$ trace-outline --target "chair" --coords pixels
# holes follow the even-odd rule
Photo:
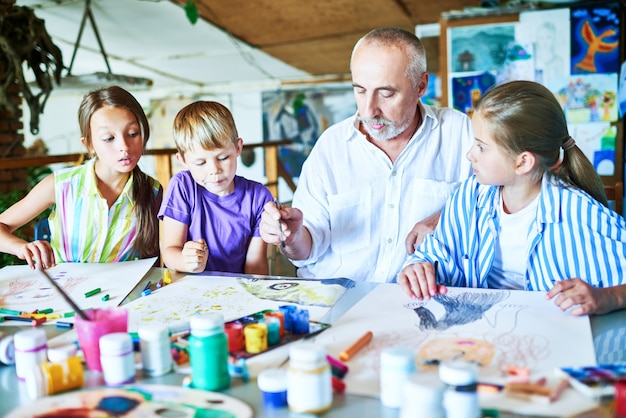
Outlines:
[[[50,242],[51,239],[48,219],[44,218],[36,223],[34,230],[34,240],[44,240]]]
[[[605,184],[604,187],[606,195],[608,201],[613,203],[612,209],[617,213],[623,217],[624,186],[623,182],[617,182],[613,185],[609,185]]]

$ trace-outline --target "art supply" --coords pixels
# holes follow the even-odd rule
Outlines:
[[[285,319],[285,315],[283,311],[277,311],[273,310],[264,313],[264,317],[274,317],[278,319],[280,323],[279,334],[280,338],[284,337],[285,331],[285,324],[284,326]]]
[[[102,336],[99,341],[100,353],[103,375],[106,385],[111,386],[119,386],[125,384],[131,383],[135,381],[135,371],[134,354],[132,340],[129,334],[125,332],[114,332]]]
[[[245,326],[244,331],[245,348],[248,353],[252,354],[256,354],[261,352],[267,350],[268,346],[268,341],[267,337],[268,331],[266,323],[253,323]]]
[[[507,396],[535,403],[544,404],[549,404],[557,400],[569,385],[568,379],[563,379],[554,387],[547,386],[544,378],[543,380],[537,383],[515,382],[510,382],[506,384],[504,389]]]
[[[144,289],[146,290],[143,290],[141,295],[143,296],[147,296],[151,294],[153,292],[149,289]]]
[[[332,389],[334,393],[343,393],[345,392],[346,384],[339,378],[335,376],[331,376],[331,383]]]
[[[403,388],[403,401],[400,411],[399,418],[429,417],[430,418],[446,418],[445,411],[443,407],[443,394],[445,389],[445,385],[436,375],[428,373],[418,373],[410,376],[406,381]]]
[[[74,324],[71,322],[57,321],[55,325],[59,328],[73,328]]]
[[[228,370],[228,351],[227,338],[224,332],[224,320],[222,315],[217,313],[193,316],[190,320],[191,332],[188,343],[188,351],[190,358],[192,385],[195,388],[211,391],[221,390],[230,386],[230,376]]]
[[[284,233],[282,229],[282,224],[280,220],[280,218],[278,221],[279,233],[281,244],[281,248],[285,248],[285,242]],[[277,199],[274,199],[274,204],[275,202],[276,207],[279,211],[282,209],[282,205],[279,203]]]
[[[47,308],[45,309],[37,310],[37,313],[40,314],[49,314],[53,312],[53,309],[51,308]]]
[[[228,352],[234,352],[244,350],[245,346],[243,328],[244,330],[242,323],[238,321],[234,321],[225,324],[225,333],[227,334],[228,346]]]
[[[143,290],[145,291],[147,290],[151,290],[151,281],[148,281],[148,282],[144,288]]]
[[[331,374],[341,379],[346,375],[349,369],[346,365],[341,362],[333,357],[329,355],[328,354],[326,358],[331,368]]]
[[[297,309],[291,314],[292,324],[292,334],[308,334],[310,331],[309,311],[306,309]]]
[[[281,305],[283,306],[279,306],[279,311],[283,312],[284,316],[284,327],[285,331],[287,331],[291,332],[292,330],[292,313],[296,311],[298,309],[297,306],[293,305]]]
[[[287,375],[285,369],[279,368],[272,368],[261,371],[258,376],[257,381],[258,386],[262,393],[263,405],[268,408],[281,408],[287,406]]]
[[[278,318],[265,315],[263,321],[267,327],[267,342],[268,346],[272,346],[277,345],[280,341],[280,321]],[[307,329],[308,327],[308,320],[307,322]]]
[[[105,294],[101,299],[103,301],[108,301],[110,297],[110,295],[109,294]]]
[[[85,314],[78,306],[69,296],[56,282],[45,270],[41,270],[41,272],[55,289],[59,292],[65,301],[71,306],[75,313],[77,313],[84,320],[89,320]]]
[[[15,360],[14,341],[13,335],[7,335],[0,333],[0,363],[7,365],[11,365],[15,364]]]
[[[332,385],[330,368],[326,358],[327,353],[323,347],[312,344],[301,343],[291,345],[289,352],[289,367],[287,371],[287,398],[289,409],[294,412],[316,414],[326,411],[332,406]]]
[[[626,363],[605,363],[595,366],[573,367],[565,367],[557,369],[557,374],[561,377],[567,378],[574,389],[589,397],[596,398],[603,396],[610,396],[614,394],[614,384],[619,381],[626,379]]]
[[[169,332],[167,325],[162,324],[160,325],[157,324],[153,325],[142,325],[138,331],[142,363],[142,368],[145,374],[149,376],[160,376],[168,373],[172,370],[173,364],[170,347]]]
[[[87,298],[95,295],[101,292],[101,288],[96,288],[94,289],[89,291],[84,294],[85,298]]]
[[[163,282],[165,285],[170,284],[172,283],[171,275],[170,271],[167,269],[165,269],[163,273]]]
[[[370,342],[373,337],[373,333],[370,331],[368,331],[356,341],[339,355],[339,359],[344,362],[350,360],[353,356]]]
[[[84,382],[84,373],[82,364],[79,357],[72,357],[56,362],[45,362],[36,367],[31,368],[26,372],[25,379],[26,389],[29,397],[34,400],[47,396],[79,388],[83,386]]]
[[[88,320],[83,320],[81,316],[76,317],[74,327],[76,331],[79,345],[83,353],[88,368],[92,371],[102,372],[102,368],[100,358],[100,350],[99,341],[102,336],[113,333],[127,333],[128,329],[128,313],[126,309],[117,307],[116,308],[100,309],[95,309],[83,312],[88,316]]]
[[[15,364],[17,377],[22,381],[25,377],[28,369],[36,367],[47,360],[47,337],[45,331],[39,328],[19,331],[14,334],[13,340],[14,346]]]
[[[477,391],[476,392],[478,369],[476,364],[461,360],[449,360],[441,363],[439,367],[439,379],[446,385],[443,397],[443,404],[446,414],[446,418],[481,418],[481,411],[479,403]]]
[[[47,354],[48,360],[53,363],[58,363],[66,360],[71,357],[75,357],[77,352],[77,346],[74,344],[59,345],[61,346],[48,347]]]
[[[403,400],[403,389],[408,379],[416,370],[415,363],[415,353],[411,350],[402,348],[392,347],[382,351],[380,357],[380,397],[382,405],[392,408],[401,408]]]

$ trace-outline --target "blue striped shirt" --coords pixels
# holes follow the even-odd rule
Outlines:
[[[572,278],[579,278],[595,287],[607,287],[623,283],[623,273],[626,268],[626,222],[624,218],[607,208],[580,189],[567,187],[555,179],[544,176],[542,181],[536,219],[530,226],[528,231],[529,253],[523,255],[528,259],[525,278],[527,290],[549,291],[556,281]],[[499,187],[480,185],[472,175],[448,200],[442,212],[438,226],[408,258],[405,265],[426,261],[439,263],[438,282],[447,286],[483,288],[488,287],[487,280],[494,260],[498,226]]]

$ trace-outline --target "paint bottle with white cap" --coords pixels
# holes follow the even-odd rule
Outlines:
[[[399,418],[412,418],[417,417],[440,418],[446,418],[445,411],[443,407],[443,395],[445,388],[443,383],[436,374],[430,373],[417,373],[410,376],[405,383],[403,390],[403,401],[400,411]]]
[[[443,403],[447,418],[481,418],[481,411],[477,391],[478,368],[476,364],[461,360],[451,360],[440,363],[439,370],[439,377],[446,386],[443,398]]]
[[[399,408],[402,404],[403,392],[403,388],[407,380],[415,371],[415,354],[412,350],[398,347],[391,347],[382,351],[380,357],[380,397],[382,405],[392,408]]]
[[[80,357],[73,356],[56,362],[45,362],[36,367],[28,369],[25,374],[25,381],[27,393],[31,399],[38,399],[42,397],[75,389],[82,387],[84,382],[84,372]]]
[[[135,380],[135,367],[133,345],[132,340],[129,334],[124,332],[116,332],[104,335],[99,339],[100,356],[105,383],[110,386],[117,386],[134,382]]]
[[[24,380],[27,370],[31,368],[36,367],[47,360],[47,337],[45,331],[40,328],[32,328],[34,329],[18,331],[14,336],[14,342],[15,362],[16,372],[18,379]]]
[[[297,413],[317,414],[328,410],[332,404],[332,384],[330,366],[326,358],[327,353],[323,347],[312,344],[303,343],[291,345],[289,352],[289,367],[287,373],[287,401],[290,410]]]
[[[168,373],[172,370],[173,364],[170,348],[169,329],[167,325],[161,325],[155,324],[153,325],[143,325],[139,328],[138,333],[140,339],[140,343],[142,366],[144,373],[149,376],[160,376]]]
[[[228,370],[228,346],[227,339],[224,329],[224,320],[222,315],[217,313],[211,313],[191,317],[190,322],[191,334],[188,341],[188,350],[190,358],[191,372],[191,387],[210,391],[221,390],[230,387],[230,376]]]

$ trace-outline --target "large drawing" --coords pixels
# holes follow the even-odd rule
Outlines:
[[[555,368],[562,365],[596,364],[590,325],[588,317],[574,317],[556,307],[552,301],[546,301],[544,292],[534,292],[506,290],[450,288],[446,295],[439,295],[427,302],[420,302],[410,299],[397,284],[381,284],[357,303],[328,329],[316,338],[315,342],[324,345],[332,356],[337,356],[367,330],[373,331],[374,339],[347,363],[350,370],[346,376],[347,392],[369,396],[379,396],[379,354],[389,346],[413,349],[418,373],[434,372],[441,361],[453,359],[462,359],[477,363],[480,367],[479,378],[484,381],[503,382],[507,366],[512,365],[529,368],[534,376],[551,376]],[[575,340],[576,348],[571,347]]]

